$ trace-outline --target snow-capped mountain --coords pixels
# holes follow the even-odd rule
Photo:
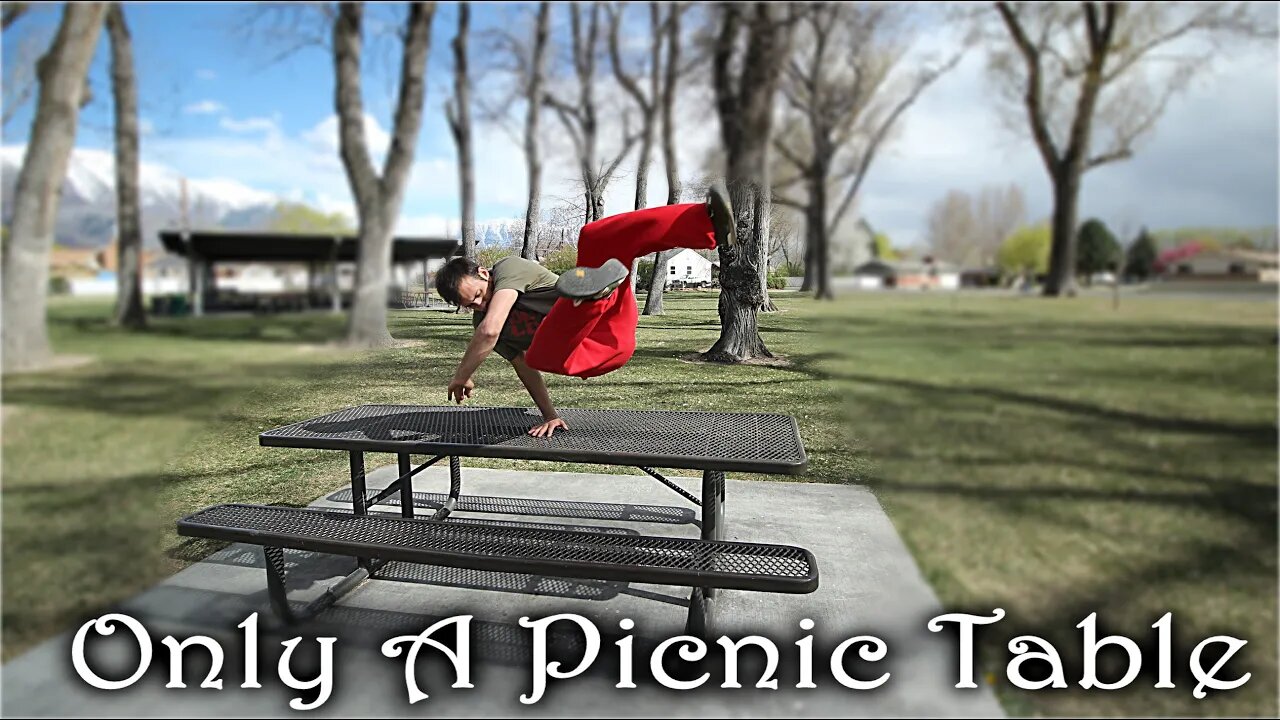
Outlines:
[[[63,186],[56,227],[56,243],[74,247],[98,247],[111,243],[115,230],[114,156],[110,151],[77,148],[72,152]],[[258,190],[229,179],[187,180],[187,198],[190,226],[196,228],[252,229],[265,227],[281,197]],[[159,247],[159,230],[180,226],[182,185],[180,175],[170,169],[143,162],[140,171],[143,240],[146,247]],[[25,146],[5,146],[0,149],[0,209],[7,224],[25,150]]]

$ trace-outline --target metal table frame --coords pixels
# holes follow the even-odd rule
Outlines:
[[[794,419],[787,416],[653,411],[654,416],[759,417],[786,418],[798,452],[784,459],[730,458],[625,451],[587,452],[557,447],[555,438],[547,439],[544,447],[511,447],[498,443],[465,443],[431,441],[418,438],[400,440],[321,436],[313,437],[297,434],[297,429],[320,424],[331,418],[369,408],[389,407],[415,411],[436,411],[487,410],[533,412],[524,408],[458,408],[451,406],[360,406],[261,432],[259,439],[261,446],[342,450],[349,453],[353,512],[365,516],[369,508],[398,493],[402,518],[414,518],[413,477],[447,457],[450,471],[450,489],[446,500],[430,517],[434,520],[446,519],[458,505],[462,487],[461,457],[479,457],[603,464],[638,468],[701,509],[700,536],[703,540],[723,540],[726,498],[725,470],[765,473],[800,474],[807,468],[807,460]],[[357,568],[300,612],[290,611],[282,581],[268,581],[272,603],[291,621],[312,616],[328,607],[375,573],[383,563],[369,558],[357,558]],[[364,452],[396,453],[400,475],[377,495],[368,496]],[[702,470],[701,498],[694,496],[655,470],[654,466]],[[707,601],[715,597],[715,588],[694,588],[690,600],[690,632],[705,631]],[[268,577],[283,578],[283,552],[278,548],[267,548]],[[411,455],[432,455],[431,459],[413,468]],[[571,420],[575,412],[610,412],[562,410],[561,414]],[[541,415],[529,415],[531,428]]]

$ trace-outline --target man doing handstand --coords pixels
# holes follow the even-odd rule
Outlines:
[[[706,202],[655,207],[611,216],[585,225],[579,233],[577,267],[559,277],[534,262],[518,257],[506,257],[487,269],[466,258],[453,258],[437,272],[435,283],[440,296],[447,302],[473,310],[473,336],[448,386],[448,398],[459,402],[471,397],[474,387],[472,376],[493,350],[509,361],[542,414],[544,422],[528,430],[530,435],[549,438],[556,429],[569,429],[558,415],[539,371],[586,378],[601,375],[623,366],[634,353],[638,316],[636,300],[627,279],[634,259],[674,248],[713,249],[720,243],[736,244],[733,210],[723,184],[711,188]]]

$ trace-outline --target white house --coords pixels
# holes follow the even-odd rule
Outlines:
[[[874,259],[854,269],[855,286],[860,289],[876,289],[889,288],[927,290],[931,289],[952,290],[958,289],[960,285],[960,274],[958,269],[946,263],[936,261],[931,257],[927,257],[920,261],[888,261]]]
[[[692,283],[710,283],[713,279],[713,263],[693,250],[685,248],[670,257],[668,261],[665,274],[667,287],[673,282]]]

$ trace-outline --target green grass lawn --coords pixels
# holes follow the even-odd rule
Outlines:
[[[873,489],[946,608],[986,614],[1001,606],[1007,620],[980,635],[980,661],[1010,713],[1070,715],[1274,715],[1277,711],[1276,305],[1262,302],[1127,298],[1117,312],[1103,296],[1064,301],[972,295],[860,294],[822,305],[787,293],[776,296],[782,312],[760,318],[765,342],[791,366],[710,367],[681,359],[710,345],[718,333],[715,294],[669,294],[666,317],[642,318],[637,357],[621,371],[590,380],[550,378],[552,394],[561,406],[788,412],[797,418],[811,461],[805,481],[860,483]],[[328,315],[158,320],[147,333],[127,334],[108,328],[106,305],[63,300],[51,309],[51,333],[58,353],[92,355],[96,361],[78,368],[3,378],[3,648],[5,660],[210,552],[212,545],[180,539],[171,531],[174,518],[210,503],[229,501],[305,504],[343,484],[347,469],[342,453],[258,447],[257,432],[348,405],[367,403],[444,403],[447,381],[470,334],[470,318],[437,312],[395,312],[392,334],[411,343],[382,352],[349,353],[323,346],[343,333],[342,318]],[[1150,651],[1142,675],[1124,692],[1080,691],[1078,622],[1093,611],[1105,632],[1124,632]],[[1006,642],[1023,632],[1051,639],[1065,655],[1070,690],[1023,692],[1005,682]],[[1250,641],[1221,676],[1253,672],[1244,688],[1195,701],[1187,661],[1196,642],[1217,633]],[[530,405],[513,372],[495,359],[478,373],[476,403]],[[1167,611],[1174,618],[1174,690],[1154,690],[1155,632],[1149,627]],[[542,463],[544,469],[609,470]],[[371,467],[395,460],[374,454]]]

